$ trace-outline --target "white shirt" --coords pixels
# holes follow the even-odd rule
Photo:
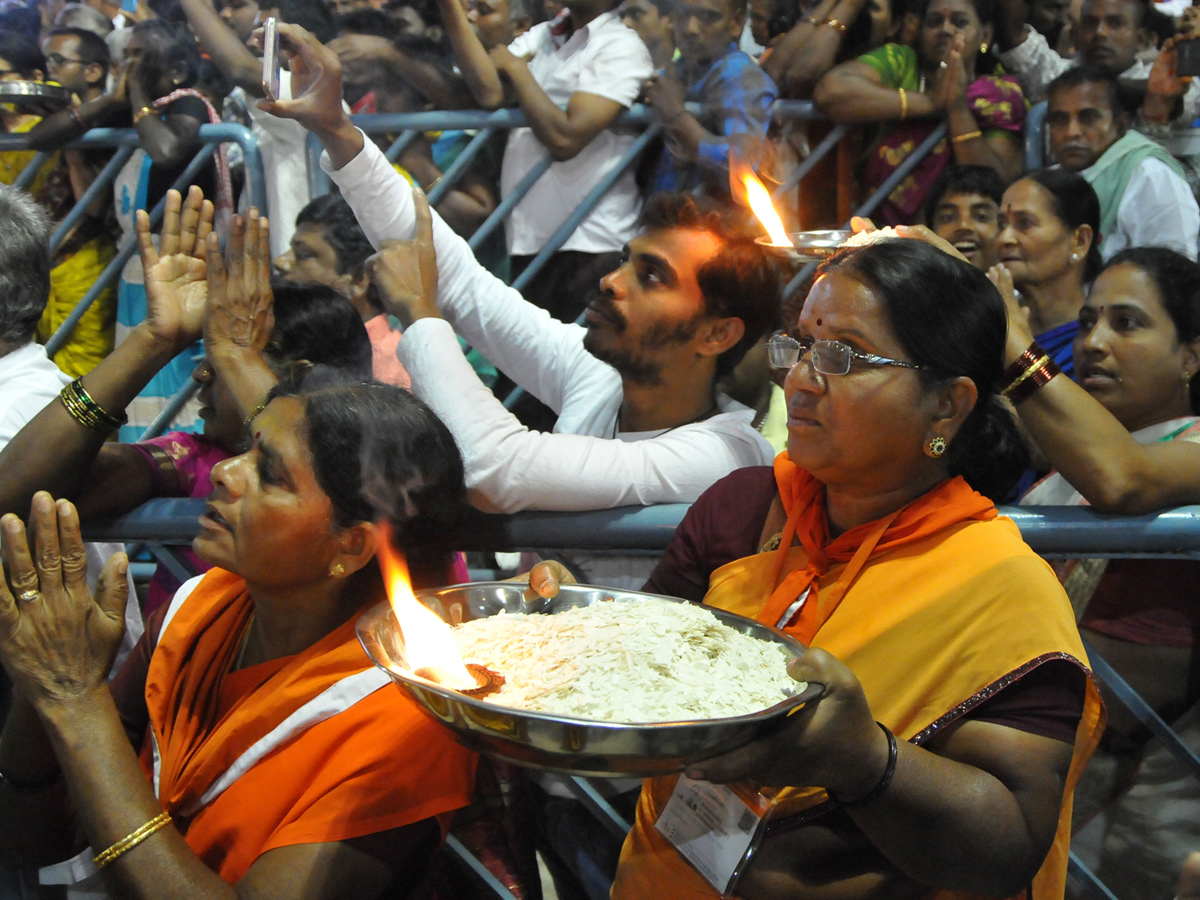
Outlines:
[[[1117,227],[1114,233],[1103,235],[1099,251],[1106,262],[1121,251],[1131,247],[1157,246],[1169,248],[1196,260],[1200,234],[1200,210],[1187,182],[1161,160],[1151,158],[1143,161],[1133,172],[1118,205]]]
[[[508,48],[518,58],[535,54],[528,64],[534,78],[555,105],[565,106],[575,93],[595,94],[629,108],[653,70],[648,50],[636,33],[621,23],[615,10],[602,14],[577,31],[559,48],[549,23],[541,23],[513,41]],[[506,230],[509,252],[516,255],[536,254],[566,218],[636,140],[636,132],[610,127],[600,132],[572,159],[553,163],[513,211]],[[560,249],[595,253],[620,250],[635,230],[640,200],[631,166]],[[501,195],[508,196],[526,173],[549,152],[529,127],[511,131],[502,164]]]
[[[72,380],[47,357],[43,347],[32,342],[0,358],[0,450],[4,449],[16,434],[45,407],[56,399],[63,388]],[[127,576],[129,593],[126,611],[126,631],[111,672],[116,672],[144,630],[131,576]],[[114,553],[124,549],[120,544],[88,542],[87,547],[89,585],[94,590],[105,561]],[[21,515],[27,521],[28,515]]]
[[[263,165],[267,210],[259,211],[270,217],[270,240],[272,257],[277,258],[288,251],[298,212],[312,199],[309,186],[306,152],[307,130],[295,120],[277,117],[257,108],[255,98],[245,96],[243,88],[235,88],[243,94],[242,102],[250,119],[250,128],[258,143]],[[280,100],[292,100],[290,71],[284,66],[280,72]]]
[[[997,54],[1006,70],[1017,77],[1024,93],[1031,104],[1047,99],[1045,94],[1048,84],[1056,77],[1069,69],[1079,66],[1080,60],[1066,59],[1050,48],[1045,37],[1034,29],[1027,26],[1025,41],[1011,49]],[[1172,123],[1173,127],[1190,129],[1192,123],[1200,114],[1200,81],[1193,79],[1184,95],[1182,112]],[[1148,79],[1152,64],[1141,60],[1136,61],[1119,75],[1122,80],[1144,82]]]
[[[614,440],[623,393],[619,374],[583,349],[584,328],[553,319],[479,265],[465,242],[434,213],[433,222],[438,264],[438,305],[449,321],[422,319],[406,329],[399,356],[413,379],[413,391],[448,425],[463,453],[468,487],[476,505],[492,511],[601,509],[626,505],[692,501],[711,484],[738,467],[769,464],[775,453],[752,425],[753,411],[727,397],[718,396],[719,412],[708,419],[631,440]],[[364,150],[343,169],[330,173],[374,246],[387,239],[410,239],[414,228],[411,188],[387,163],[382,153],[367,139]],[[477,379],[454,339],[456,330],[494,364],[558,413],[554,434],[529,431]],[[329,172],[328,155],[320,163]]]

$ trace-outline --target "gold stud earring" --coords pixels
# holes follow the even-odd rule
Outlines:
[[[342,577],[345,573],[345,568],[343,564],[339,563],[336,563],[331,566],[329,573],[332,577]]]
[[[943,437],[937,436],[930,440],[927,448],[929,456],[936,459],[942,456],[946,449],[946,442]]]
[[[982,42],[980,46],[980,54],[982,55],[988,53],[988,46],[989,46],[986,42]]]

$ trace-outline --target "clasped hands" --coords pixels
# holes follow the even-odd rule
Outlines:
[[[136,213],[136,230],[143,267],[148,309],[144,327],[178,354],[203,336],[209,354],[236,351],[262,352],[273,329],[269,222],[252,207],[246,216],[233,216],[223,260],[218,236],[213,230],[213,206],[193,184],[185,201],[175,190],[168,192],[159,247],[155,248],[146,211]]]

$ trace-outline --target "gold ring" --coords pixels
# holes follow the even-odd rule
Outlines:
[[[39,599],[40,595],[40,592],[36,590],[28,590],[19,594],[17,599],[23,602],[30,602]]]

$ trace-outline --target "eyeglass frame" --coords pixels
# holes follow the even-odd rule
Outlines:
[[[845,375],[850,373],[854,359],[873,365],[886,365],[916,370],[922,369],[921,365],[874,354],[857,352],[841,341],[831,340],[816,340],[800,341],[786,334],[780,333],[772,336],[767,343],[769,363],[776,368],[789,369],[797,365],[808,355],[814,371],[824,375]],[[820,344],[829,345],[830,349],[837,348],[846,352],[847,364],[844,371],[825,371],[818,367],[811,352]],[[776,350],[796,353],[796,360],[789,364],[776,363],[774,357]]]
[[[71,63],[87,64],[83,59],[77,58],[69,58],[57,53],[45,54],[45,59],[48,67],[50,66],[59,67]]]

